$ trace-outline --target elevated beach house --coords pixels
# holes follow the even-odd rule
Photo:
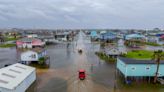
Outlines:
[[[97,31],[96,30],[92,30],[90,33],[90,36],[92,41],[97,40],[99,39],[99,35]]]
[[[27,63],[26,64],[31,62],[32,61],[39,61],[39,59],[46,56],[47,54],[45,49],[39,48],[34,48],[31,50],[29,50],[21,53],[20,57],[20,61],[23,62]]]
[[[103,33],[100,35],[100,39],[105,41],[112,40],[112,41],[116,40],[117,36],[115,33],[111,32],[105,32],[107,33]]]
[[[155,75],[157,67],[156,62],[153,60],[139,60],[133,59],[122,57],[118,57],[117,60],[117,69],[119,73],[120,74],[126,79],[124,80],[140,79],[147,79],[145,80],[150,81]],[[161,61],[160,64],[159,68],[158,77],[163,78],[164,78],[164,61]]]
[[[125,45],[129,47],[135,48],[139,48],[143,46],[144,44],[141,43],[146,42],[146,37],[144,35],[138,34],[129,34],[125,36]]]
[[[118,48],[114,47],[110,47],[112,48],[109,48],[105,50],[105,54],[109,56],[110,57],[116,58],[117,56],[121,55],[121,53]]]
[[[160,34],[155,33],[157,34],[148,34],[147,39],[146,38],[147,42],[156,43],[162,45],[164,44],[164,33],[160,33],[162,34],[158,33]]]
[[[70,37],[71,32],[67,31],[55,31],[54,34],[55,39],[59,41],[68,41]]]

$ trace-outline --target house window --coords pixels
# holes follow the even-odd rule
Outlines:
[[[137,68],[133,67],[130,69],[134,70]]]
[[[150,66],[148,66],[147,65],[146,70],[150,70]]]
[[[32,58],[36,58],[36,55],[34,54],[33,53]]]
[[[36,58],[36,55],[34,54],[33,53],[30,57],[34,59]]]

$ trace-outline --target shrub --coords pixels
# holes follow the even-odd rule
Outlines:
[[[45,57],[41,57],[40,59],[39,57],[39,64],[44,64],[45,60],[46,60]]]

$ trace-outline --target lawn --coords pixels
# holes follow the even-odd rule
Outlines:
[[[0,48],[7,48],[17,46],[14,44],[0,44]]]
[[[19,38],[11,38],[7,37],[9,38],[5,38],[5,41],[14,41],[18,39]]]
[[[125,56],[125,57],[137,59],[151,59],[153,55],[154,52],[153,51],[141,50],[135,50],[128,52]]]
[[[150,42],[146,42],[145,44],[153,46],[162,46],[156,43]]]

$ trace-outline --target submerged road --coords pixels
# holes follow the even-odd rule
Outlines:
[[[103,61],[99,60],[99,58],[94,54],[96,50],[99,50],[99,44],[92,44],[89,37],[88,37],[82,32],[80,32],[77,36],[75,40],[70,44],[59,44],[55,46],[52,46],[48,47],[48,51],[47,51],[51,59],[51,65],[49,69],[37,69],[37,79],[36,83],[26,92],[75,92],[112,92],[113,88],[114,76],[114,65],[112,64],[107,64]],[[85,80],[79,80],[78,75],[78,69],[82,69],[86,70],[87,75]],[[79,47],[83,50],[83,54],[78,53],[78,52]],[[106,71],[109,70],[111,71]]]
[[[86,36],[83,32],[80,32],[75,39],[71,44],[60,44],[53,46],[48,47],[48,51],[47,51],[51,59],[51,65],[49,69],[37,69],[37,79],[36,83],[32,85],[27,92],[164,92],[164,88],[163,86],[151,85],[146,84],[146,85],[136,84],[138,85],[129,85],[129,86],[119,83],[119,79],[115,76],[115,65],[112,63],[107,63],[101,60],[95,55],[95,51],[98,51],[100,47],[99,48],[100,45],[95,43],[91,43],[90,38]],[[78,70],[81,69],[85,69],[87,74],[86,79],[82,81],[78,79]],[[77,53],[79,48],[83,49],[83,53],[81,54]]]
[[[67,92],[110,92],[110,89],[107,88],[103,86],[96,83],[95,84],[96,80],[93,78],[94,74],[94,66],[95,68],[98,64],[98,62],[91,62],[89,58],[96,58],[94,57],[89,57],[88,54],[90,54],[91,49],[90,47],[86,47],[89,46],[86,44],[91,44],[90,40],[89,39],[85,39],[87,38],[85,34],[81,32],[80,33],[78,37],[78,40],[75,42],[76,46],[75,50],[77,54],[77,55],[74,59],[74,66],[73,66],[75,71],[74,72],[76,76],[78,75],[77,71],[81,69],[84,69],[86,71],[87,75],[85,80],[80,80],[76,77],[73,81],[72,85],[69,85],[68,88]],[[83,53],[81,54],[77,53],[78,49],[82,49]],[[71,84],[72,80],[71,82],[68,84]]]
[[[80,32],[72,43],[62,43],[47,47],[47,54],[50,56],[51,64],[49,69],[37,69],[37,79],[35,83],[26,91],[29,92],[164,92],[164,86],[154,85],[150,84],[141,84],[139,83],[135,85],[123,85],[125,84],[119,82],[119,80],[115,75],[115,67],[114,63],[108,63],[101,60],[95,55],[95,51],[97,51],[100,49],[99,44],[93,43],[91,42],[89,37],[88,37],[82,32]],[[19,52],[14,48],[10,48],[12,49],[0,49],[0,67],[2,67],[6,64],[11,63],[9,64],[16,63],[18,55]],[[82,81],[78,79],[78,70],[81,69],[85,69],[87,74],[86,79]],[[78,51],[79,48],[82,48],[83,52],[82,54],[79,54]]]

